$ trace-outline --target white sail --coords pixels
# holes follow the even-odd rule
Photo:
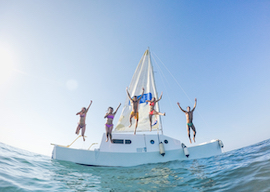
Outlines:
[[[135,96],[139,97],[142,93],[142,88],[146,89],[140,101],[139,108],[139,119],[138,124],[137,131],[150,131],[149,114],[149,103],[146,103],[146,100],[151,100],[154,96],[157,100],[158,97],[156,89],[151,61],[150,54],[149,50],[146,50],[140,61],[134,74],[128,89],[131,97]],[[132,108],[129,98],[127,96],[123,109],[118,122],[115,128],[114,132],[134,132],[135,126],[135,119],[132,119],[132,126],[129,128],[130,123],[129,122],[130,115]],[[152,120],[153,124],[152,130],[160,130],[160,117],[153,116]],[[159,106],[157,102],[154,110],[159,111]]]

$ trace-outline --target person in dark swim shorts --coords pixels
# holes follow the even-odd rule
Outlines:
[[[192,143],[190,136],[190,128],[192,129],[194,134],[193,139],[193,140],[195,143],[196,129],[193,123],[193,113],[196,107],[197,100],[195,97],[195,102],[194,106],[192,110],[191,111],[189,106],[187,107],[187,111],[183,110],[180,106],[180,103],[179,102],[177,103],[180,109],[186,114],[187,126],[188,138],[189,136],[190,143]]]

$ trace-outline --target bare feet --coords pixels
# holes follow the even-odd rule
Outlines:
[[[85,141],[85,137],[83,135],[83,141]]]
[[[129,129],[132,125],[131,123],[129,126]]]
[[[192,143],[191,139],[190,138],[190,143]]]
[[[106,142],[108,142],[108,138],[107,137]]]
[[[193,140],[195,144],[195,137],[193,137]]]

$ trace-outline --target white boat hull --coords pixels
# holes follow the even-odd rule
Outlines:
[[[105,142],[106,137],[104,133],[101,144],[99,149],[91,150],[69,148],[64,146],[54,145],[54,147],[52,155],[52,159],[68,161],[80,164],[94,166],[121,166],[125,167],[130,166],[135,166],[143,164],[154,163],[159,163],[177,160],[183,160],[204,158],[218,155],[222,153],[221,147],[218,140],[213,140],[210,142],[190,147],[187,148],[189,154],[188,158],[185,154],[184,150],[180,141],[164,135],[142,135],[120,134],[113,134],[113,138],[120,143],[115,143]],[[165,151],[165,155],[163,157],[160,153],[159,148],[159,142],[162,142],[164,146]]]

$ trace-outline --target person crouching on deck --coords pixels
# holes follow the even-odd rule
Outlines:
[[[154,108],[155,108],[155,104],[160,100],[161,100],[162,96],[162,92],[160,96],[160,97],[157,101],[155,97],[154,97],[150,100],[146,100],[146,102],[149,102],[150,110],[149,114],[150,126],[150,131],[152,131],[152,116],[155,115],[161,115],[165,116],[165,113],[161,113],[156,111]]]
[[[132,111],[130,115],[130,125],[129,127],[133,126],[132,125],[132,118],[134,117],[136,119],[136,123],[135,128],[134,135],[136,134],[137,124],[138,126],[139,114],[138,110],[139,106],[140,100],[142,97],[144,93],[144,88],[142,88],[143,91],[140,97],[138,99],[137,96],[135,96],[132,98],[131,98],[129,93],[128,91],[128,87],[126,88],[127,94],[128,96],[132,105]]]
[[[195,109],[197,101],[196,97],[195,100],[194,108],[190,111],[190,107],[188,105],[187,110],[187,111],[184,110],[180,107],[180,103],[179,102],[177,103],[180,109],[186,114],[187,126],[188,138],[189,136],[190,143],[192,143],[190,136],[190,128],[192,129],[194,133],[193,140],[195,142],[196,131],[195,127],[193,123],[193,113]]]
[[[76,115],[80,115],[80,119],[75,133],[76,134],[78,135],[81,128],[82,129],[81,132],[82,138],[83,136],[83,141],[85,141],[84,132],[85,134],[86,125],[85,123],[86,115],[92,103],[92,100],[91,100],[89,105],[87,109],[84,106],[80,112],[76,113]]]
[[[105,113],[107,114],[103,117],[108,119],[107,120],[107,121],[105,125],[106,133],[106,138],[107,136],[106,142],[108,142],[109,138],[112,143],[112,135],[113,125],[113,121],[114,117],[118,110],[121,104],[122,103],[120,103],[116,110],[114,111],[116,112],[113,112],[113,108],[111,107],[108,108],[108,113]]]

